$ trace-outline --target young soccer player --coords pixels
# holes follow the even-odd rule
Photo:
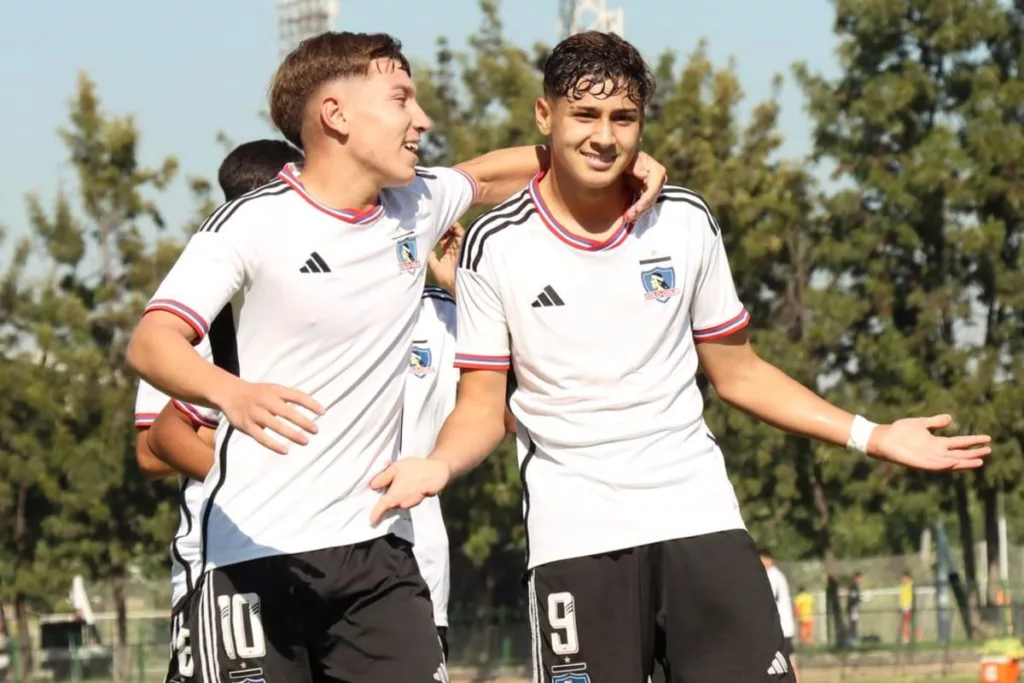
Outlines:
[[[150,303],[127,349],[129,364],[156,387],[183,401],[220,410],[215,462],[205,483],[202,525],[204,578],[192,607],[200,640],[193,653],[208,682],[262,677],[268,680],[421,681],[447,678],[427,588],[412,556],[409,513],[394,514],[384,524],[370,525],[369,513],[379,495],[368,486],[371,477],[398,454],[403,395],[412,330],[423,292],[425,255],[471,204],[502,201],[539,169],[542,155],[533,147],[496,151],[452,168],[417,169],[419,143],[431,123],[420,107],[399,42],[384,34],[326,33],[303,42],[281,63],[270,89],[270,116],[286,138],[304,149],[305,163],[284,169],[279,180],[218,209],[196,233]],[[231,333],[224,334],[237,351],[240,373],[237,377],[201,360],[190,346],[211,331],[208,321],[230,301],[233,312]],[[665,170],[641,158],[633,171],[646,178],[648,203],[652,205]]]
[[[555,47],[544,67],[544,94],[536,101],[537,125],[550,141],[552,167],[505,203],[480,217],[467,231],[457,273],[459,397],[430,457],[393,463],[371,483],[385,492],[370,520],[393,508],[411,508],[479,464],[502,438],[507,370],[514,367],[517,386],[510,402],[516,418],[528,543],[530,615],[534,630],[535,680],[570,683],[646,681],[657,657],[672,683],[792,680],[775,603],[755,546],[746,531],[716,440],[704,423],[696,373],[700,365],[723,400],[781,429],[863,451],[876,458],[925,469],[947,470],[980,466],[988,436],[938,437],[930,431],[951,424],[948,415],[875,425],[829,404],[754,354],[744,329],[749,319],[733,285],[718,224],[700,195],[680,187],[666,187],[652,212],[634,222],[623,215],[633,196],[622,175],[638,145],[654,81],[636,48],[612,34],[589,32],[572,36]]]
[[[212,431],[209,426],[182,424],[173,416],[169,427],[165,426],[166,419],[157,419],[169,404],[169,397],[141,380],[135,402],[136,450],[138,465],[148,477],[156,479],[178,474],[180,522],[171,546],[172,622],[171,656],[167,681],[180,681],[193,676],[189,651],[189,631],[184,618],[187,611],[185,599],[194,586],[200,562],[199,515],[202,502],[202,482],[212,464]],[[255,140],[239,145],[226,156],[218,170],[218,182],[227,202],[272,181],[286,164],[301,161],[302,154],[285,142],[276,140]],[[224,367],[230,362],[210,347],[209,339],[205,339],[195,348],[199,355]],[[175,462],[173,468],[167,461]]]

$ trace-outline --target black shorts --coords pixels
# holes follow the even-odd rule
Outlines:
[[[543,683],[590,683],[647,681],[659,662],[660,678],[668,683],[720,683],[727,681],[790,683],[794,681],[772,589],[751,537],[745,530],[733,530],[591,556],[564,560],[536,567],[530,574],[530,614],[534,637],[534,680]]]
[[[447,635],[448,627],[444,626],[438,626],[436,627],[438,638],[442,648],[442,652],[445,660],[447,663],[449,656],[449,648]]]
[[[448,680],[441,645],[433,619],[429,589],[420,575],[410,544],[391,535],[354,545],[289,555],[272,556],[211,570],[202,578],[191,606],[191,621],[194,626],[195,681],[202,683],[324,683],[331,681],[350,683],[373,683],[377,681],[421,681]]]

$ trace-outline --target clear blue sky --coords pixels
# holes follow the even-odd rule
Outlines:
[[[62,180],[67,187],[74,179],[56,131],[67,118],[67,107],[79,70],[86,70],[97,84],[106,111],[135,115],[142,131],[141,155],[144,162],[154,164],[168,154],[178,156],[182,171],[213,178],[224,150],[214,140],[220,130],[237,142],[273,134],[257,114],[263,107],[268,80],[277,62],[275,0],[179,0],[164,2],[118,0],[7,2],[0,25],[0,79],[6,92],[0,112],[0,144],[5,162],[0,168],[0,221],[14,236],[26,230],[24,195],[33,190],[49,201]],[[667,48],[685,56],[702,36],[709,40],[712,59],[721,66],[734,56],[750,104],[769,95],[772,75],[782,72],[788,77],[791,63],[800,59],[827,73],[836,72],[831,2],[819,0],[610,0],[609,5],[625,9],[625,35],[651,60]],[[476,0],[377,0],[359,3],[341,0],[338,27],[358,31],[388,31],[402,40],[411,59],[431,59],[436,36],[445,35],[459,48],[481,19]],[[556,0],[503,0],[502,13],[507,35],[522,46],[556,41]],[[783,93],[783,130],[787,138],[785,154],[802,155],[809,148],[809,130],[800,92],[789,82]],[[182,179],[159,200],[170,229],[177,231],[187,218],[192,207]]]

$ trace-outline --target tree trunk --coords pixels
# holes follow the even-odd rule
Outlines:
[[[963,474],[952,477],[955,496],[955,503],[960,533],[961,547],[964,565],[964,577],[970,599],[976,602],[978,593],[977,570],[975,552],[975,542],[973,534],[973,519],[971,513],[969,491]]]
[[[822,469],[813,451],[813,444],[805,439],[790,439],[792,445],[804,452],[804,457],[810,461],[811,489],[814,506],[818,517],[818,539],[826,569],[827,578],[826,591],[826,621],[830,643],[841,646],[846,640],[846,627],[838,594],[839,582],[838,562],[831,544],[830,517],[829,502],[825,488]]]
[[[17,626],[17,661],[18,665],[17,680],[24,681],[30,677],[34,668],[34,662],[32,640],[29,624],[29,619],[27,603],[27,597],[24,593],[18,592],[15,598],[15,618]]]
[[[19,680],[24,681],[31,675],[34,668],[33,648],[28,616],[27,595],[19,590],[15,598],[15,616],[18,632],[17,644],[19,649],[18,656]],[[27,543],[27,505],[29,490],[28,484],[23,483],[19,488],[16,512],[14,534],[13,538],[16,555],[16,566],[18,571],[30,564],[30,549]]]
[[[991,607],[998,604],[999,592],[1001,587],[999,573],[999,547],[998,510],[998,493],[994,487],[983,486],[979,495],[983,506],[984,528],[986,543],[986,575],[987,579],[986,604]]]
[[[123,570],[113,575],[113,595],[116,617],[116,639],[117,645],[115,649],[115,680],[123,681],[128,679],[131,659],[127,641],[127,616],[125,588],[125,578]]]

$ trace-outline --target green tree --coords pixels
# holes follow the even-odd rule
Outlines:
[[[886,480],[893,494],[941,504],[944,510],[959,508],[962,542],[972,541],[968,489],[974,488],[982,502],[990,552],[988,577],[996,578],[994,523],[998,492],[1020,492],[1022,423],[1021,312],[1024,287],[1020,250],[1022,222],[1019,171],[1024,165],[1021,125],[1021,7],[1009,8],[994,0],[837,0],[835,29],[840,39],[841,76],[832,80],[813,74],[805,64],[795,68],[814,118],[815,158],[833,163],[839,188],[826,199],[830,240],[824,254],[843,308],[858,313],[849,323],[836,369],[858,404],[882,421],[904,414],[955,413],[959,429],[992,433],[999,452],[979,473],[937,477],[904,472]],[[940,507],[918,504],[917,526],[930,522]],[[972,547],[966,546],[968,580],[973,581]]]
[[[70,104],[70,123],[60,132],[77,177],[75,202],[62,190],[49,210],[33,195],[28,201],[34,248],[44,274],[30,289],[18,291],[16,277],[5,290],[4,304],[17,307],[13,319],[20,345],[29,350],[4,370],[23,373],[24,393],[5,398],[23,402],[22,410],[8,409],[0,414],[36,429],[21,429],[11,451],[12,473],[16,465],[28,499],[37,498],[43,512],[36,515],[21,561],[36,560],[30,569],[42,584],[31,593],[42,609],[53,604],[53,596],[66,596],[71,574],[82,573],[88,581],[110,583],[117,617],[117,642],[127,643],[126,580],[131,568],[167,571],[167,545],[177,520],[172,486],[146,481],[135,464],[133,406],[137,380],[122,365],[124,347],[145,303],[180,247],[166,237],[150,248],[144,234],[144,226],[164,227],[151,193],[163,190],[176,173],[176,161],[168,157],[158,169],[144,168],[137,159],[139,133],[133,119],[104,113],[93,83],[83,74]],[[15,572],[15,585],[29,581],[26,566]],[[208,185],[193,179],[193,191],[208,194]],[[127,662],[118,661],[119,675]]]

